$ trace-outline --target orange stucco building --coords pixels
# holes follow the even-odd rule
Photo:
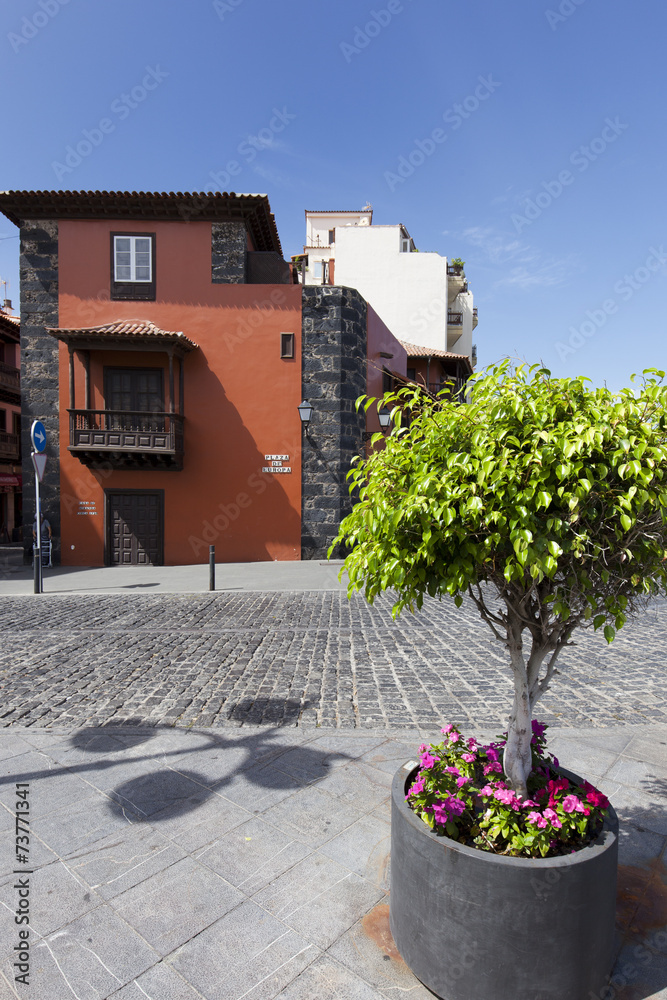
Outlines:
[[[208,561],[208,545],[215,544],[217,561],[291,560],[323,556],[349,503],[345,473],[377,419],[372,413],[368,427],[353,405],[358,394],[379,388],[384,370],[406,374],[406,352],[356,290],[297,285],[285,260],[267,198],[261,195],[85,192],[9,192],[0,195],[0,210],[21,227],[23,443],[24,466],[30,463],[29,429],[33,418],[45,422],[48,461],[42,494],[44,510],[54,529],[54,556],[66,565],[185,564]],[[34,498],[26,497],[24,516],[26,548],[34,510]],[[297,408],[304,397],[314,409],[306,432]]]

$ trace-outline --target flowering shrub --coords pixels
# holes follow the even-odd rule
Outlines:
[[[507,734],[484,747],[473,738],[465,740],[456,726],[448,725],[441,730],[445,738],[441,744],[420,747],[420,769],[406,796],[409,805],[431,829],[467,845],[499,854],[526,857],[546,857],[566,854],[584,847],[599,834],[609,803],[606,797],[587,782],[577,785],[558,773],[558,760],[546,752],[546,726],[533,720],[531,748],[533,768],[528,783],[528,796],[520,799],[509,786],[503,771],[503,756]]]

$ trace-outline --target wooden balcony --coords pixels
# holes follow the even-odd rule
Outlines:
[[[139,469],[180,470],[183,466],[183,416],[175,413],[140,411],[122,411],[79,409],[69,409],[70,427],[70,441],[68,449],[86,465],[95,468]]]
[[[0,433],[0,461],[7,462],[19,462],[21,457],[20,438],[18,434],[9,433],[4,431]]]
[[[455,312],[449,311],[447,321],[448,326],[463,326],[463,312]]]
[[[4,362],[0,361],[0,397],[8,401],[17,403],[20,399],[20,370]]]

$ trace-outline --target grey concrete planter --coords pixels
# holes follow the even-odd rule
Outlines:
[[[565,857],[542,859],[508,858],[473,849],[433,833],[407,805],[404,795],[417,770],[413,762],[402,767],[393,778],[392,793],[390,927],[399,952],[420,981],[444,1000],[585,1000],[604,995],[605,982],[613,964],[618,838],[618,820],[612,808],[599,838],[587,848]]]

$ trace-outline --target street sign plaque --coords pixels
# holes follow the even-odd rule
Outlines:
[[[31,427],[31,440],[34,450],[39,453],[44,452],[46,445],[46,431],[44,425],[41,421],[35,420]]]

